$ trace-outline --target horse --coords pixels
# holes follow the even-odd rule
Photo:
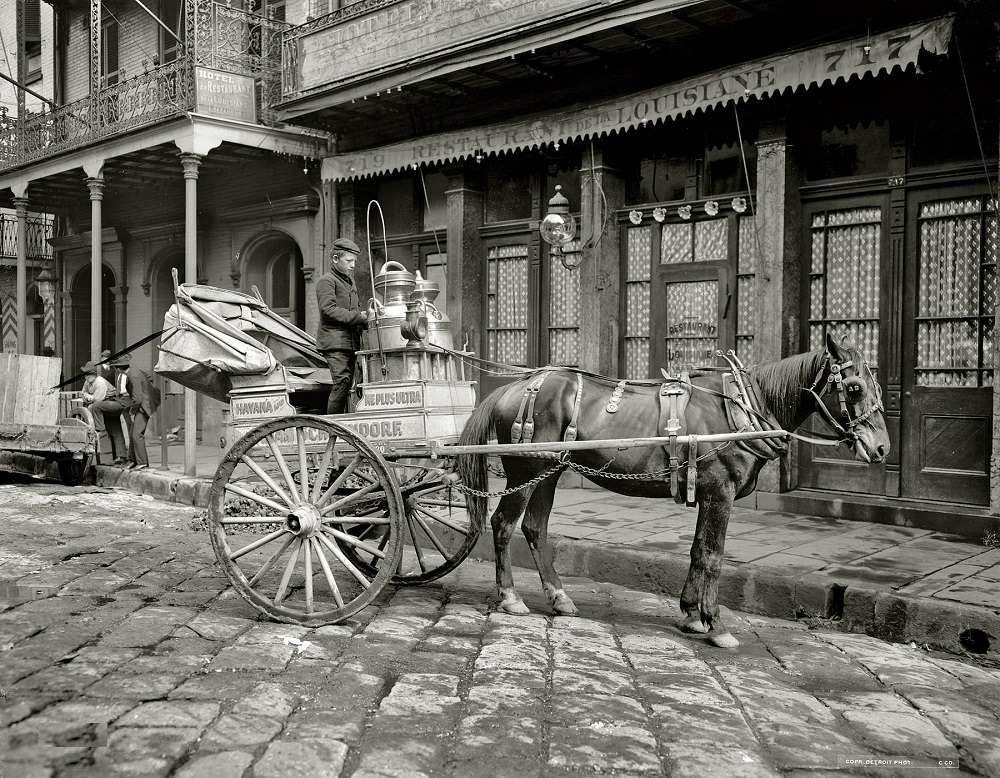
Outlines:
[[[699,369],[678,381],[619,381],[570,368],[542,368],[495,390],[477,406],[464,427],[457,446],[484,446],[495,435],[507,483],[491,519],[495,552],[498,607],[509,614],[525,615],[530,612],[513,585],[509,544],[518,520],[524,514],[522,528],[550,605],[557,616],[579,613],[553,566],[546,530],[559,475],[570,465],[594,483],[618,494],[653,498],[682,497],[699,509],[688,574],[680,598],[684,632],[705,633],[710,643],[726,648],[740,645],[719,618],[718,591],[727,528],[734,501],[753,492],[763,465],[786,452],[784,441],[774,438],[730,441],[697,448],[695,468],[682,459],[688,446],[678,442],[671,458],[671,446],[658,444],[608,448],[589,447],[533,456],[505,444],[524,442],[527,427],[533,443],[665,437],[663,403],[670,385],[688,394],[682,422],[689,436],[731,432],[736,426],[798,437],[794,432],[812,413],[818,413],[835,434],[824,442],[848,445],[858,461],[872,465],[883,462],[890,452],[879,385],[862,355],[845,340],[839,346],[828,333],[824,348],[749,368],[730,358],[730,373],[714,368]],[[454,467],[465,488],[471,528],[478,534],[485,526],[488,492],[487,451],[458,453]],[[742,400],[733,398],[726,384],[734,382],[744,390]],[[671,431],[677,435],[677,418]]]

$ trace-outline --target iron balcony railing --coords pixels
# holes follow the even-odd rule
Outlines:
[[[26,228],[26,255],[28,260],[37,261],[50,259],[52,255],[52,250],[48,240],[52,237],[53,229],[53,220],[51,215],[32,215],[27,217]],[[8,213],[0,213],[0,259],[17,259],[17,245],[18,223],[16,215]]]
[[[256,85],[257,122],[274,125],[276,113],[272,108],[281,98],[281,35],[291,25],[214,2],[199,2],[188,6],[195,22],[187,27],[194,32],[195,43],[177,60],[154,68],[71,103],[18,118],[0,108],[0,170],[11,169],[78,148],[86,147],[196,109],[195,67],[201,66],[254,77]]]

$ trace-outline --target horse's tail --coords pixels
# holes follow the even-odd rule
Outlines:
[[[487,454],[458,454],[456,458],[456,468],[463,486],[471,490],[465,494],[472,531],[478,536],[486,522],[487,498],[475,492],[487,492],[488,485]],[[495,423],[495,411],[502,392],[499,388],[480,403],[464,426],[457,445],[483,445],[488,442]]]

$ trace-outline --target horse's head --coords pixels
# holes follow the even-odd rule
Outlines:
[[[869,464],[876,464],[884,461],[889,453],[890,443],[885,421],[880,387],[867,363],[858,351],[844,343],[839,346],[828,332],[824,362],[808,392],[815,400],[816,410],[842,441],[851,447],[857,460]]]

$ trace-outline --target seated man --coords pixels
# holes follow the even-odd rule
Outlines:
[[[123,466],[128,463],[126,444],[121,422],[123,413],[127,411],[130,405],[129,399],[124,390],[125,385],[124,378],[119,387],[96,375],[96,364],[89,362],[83,367],[86,373],[88,365],[94,367],[96,378],[108,385],[103,399],[96,397],[88,407],[92,413],[99,436],[106,431],[111,442],[112,465]],[[85,405],[87,397],[87,384],[85,381],[84,392]]]

